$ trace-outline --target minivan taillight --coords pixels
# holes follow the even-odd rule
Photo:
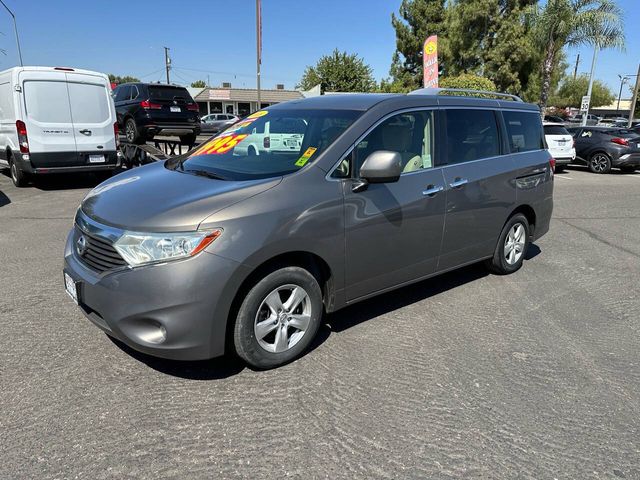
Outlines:
[[[113,126],[114,130],[114,132],[116,148],[117,150],[120,146],[119,135],[119,129],[118,124],[116,121]]]
[[[19,148],[21,153],[29,154],[29,147],[27,133],[26,125],[22,120],[17,120],[16,125],[18,140]]]
[[[153,110],[162,108],[162,105],[150,102],[149,100],[145,100],[141,102],[140,101],[140,106],[144,109],[149,110],[149,109]]]
[[[187,110],[192,111],[198,112],[199,110],[198,104],[196,103],[192,103],[187,105]]]
[[[263,144],[264,148],[270,148],[270,137],[265,137],[263,140]]]
[[[612,142],[619,145],[625,146],[629,146],[629,143],[627,139],[621,138],[616,137],[616,138],[611,139],[611,143]]]
[[[552,156],[549,160],[549,164],[552,172],[555,172],[556,165],[556,161]]]

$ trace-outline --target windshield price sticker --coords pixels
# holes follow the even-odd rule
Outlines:
[[[222,154],[227,152],[233,148],[248,136],[248,134],[232,134],[217,137],[215,138],[198,149],[192,156],[206,155],[211,154]]]
[[[299,167],[303,167],[308,161],[315,152],[316,152],[317,148],[313,147],[309,147],[304,153],[298,160],[295,164],[295,165]]]

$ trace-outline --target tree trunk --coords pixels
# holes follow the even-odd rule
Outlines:
[[[547,105],[549,95],[551,88],[551,77],[552,75],[555,57],[555,51],[553,42],[551,42],[547,45],[547,49],[543,64],[541,92],[539,105],[541,110],[541,115],[544,115],[544,109]]]

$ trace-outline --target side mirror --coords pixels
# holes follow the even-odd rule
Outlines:
[[[398,181],[402,171],[402,159],[400,153],[383,150],[378,150],[370,154],[363,163],[360,169],[360,177],[370,183],[389,183]]]

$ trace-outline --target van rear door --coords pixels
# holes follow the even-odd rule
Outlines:
[[[79,162],[84,165],[106,163],[109,157],[103,154],[116,151],[116,142],[114,130],[115,116],[115,110],[108,85],[105,79],[100,76],[68,72],[66,75],[71,116]]]
[[[60,158],[59,166],[72,165],[77,163],[76,147],[66,77],[64,72],[50,71],[21,71],[19,77],[19,81],[23,94],[22,106],[24,110],[22,118],[27,127],[28,137],[32,163],[38,167],[38,159],[43,154],[64,154],[55,156]]]

